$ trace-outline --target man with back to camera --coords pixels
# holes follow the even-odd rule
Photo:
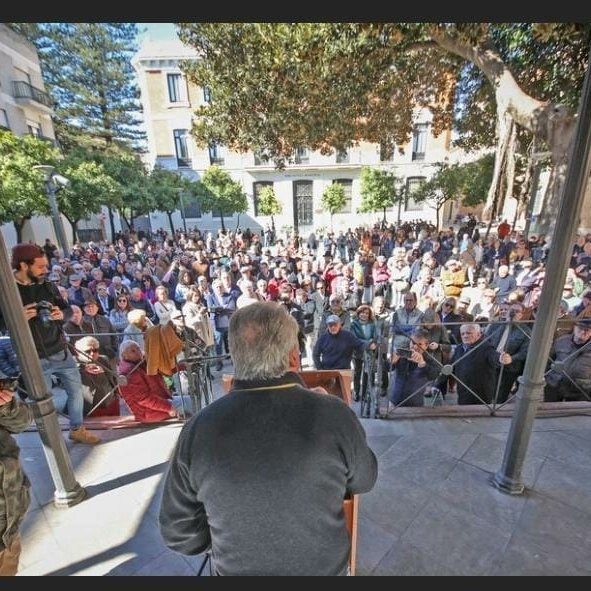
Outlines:
[[[159,519],[161,532],[167,545],[175,551],[189,555],[199,554],[211,547],[219,575],[346,575],[350,545],[343,509],[345,496],[370,491],[377,477],[377,459],[367,444],[363,428],[352,410],[339,398],[305,389],[298,375],[288,370],[299,365],[297,322],[280,306],[270,302],[252,304],[235,312],[231,318],[229,333],[230,349],[235,369],[234,386],[230,393],[207,407],[184,427],[173,455],[165,483]]]
[[[16,283],[23,305],[23,312],[29,324],[46,383],[48,392],[52,392],[51,375],[57,376],[67,393],[68,413],[70,420],[70,439],[76,442],[87,444],[96,444],[101,441],[97,436],[87,431],[83,425],[83,401],[81,380],[77,364],[68,349],[63,330],[64,311],[71,307],[63,300],[54,284],[45,281],[48,263],[44,252],[38,245],[22,243],[12,248],[12,266]]]

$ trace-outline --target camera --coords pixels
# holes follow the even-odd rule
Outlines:
[[[49,325],[53,320],[51,317],[53,306],[52,302],[47,301],[43,300],[36,303],[36,308],[38,317],[40,321],[43,325]]]
[[[396,353],[399,357],[403,358],[410,359],[412,355],[412,350],[407,348],[400,348],[396,347]]]

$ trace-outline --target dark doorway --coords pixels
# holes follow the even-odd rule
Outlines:
[[[294,231],[297,232],[301,226],[309,226],[313,225],[313,181],[294,181],[293,186]]]

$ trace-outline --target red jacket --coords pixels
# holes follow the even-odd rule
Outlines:
[[[127,385],[121,385],[120,390],[122,397],[138,421],[144,423],[150,423],[162,421],[170,418],[170,411],[173,407],[170,401],[171,395],[167,388],[161,375],[147,375],[145,361],[134,371],[132,371],[136,364],[123,360],[118,365],[118,373],[127,377]]]

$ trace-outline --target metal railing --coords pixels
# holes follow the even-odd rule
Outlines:
[[[53,108],[53,101],[48,93],[34,86],[27,82],[21,81],[13,81],[13,92],[15,98],[24,98],[31,99],[50,108]]]
[[[502,354],[512,355],[507,347],[512,335],[518,337],[520,332],[527,343],[525,347],[529,347],[532,321],[506,321],[460,322],[443,325],[447,328],[453,325],[472,324],[486,325],[488,328],[481,338],[464,352],[457,349],[463,345],[454,345],[449,360],[442,361],[428,349],[423,352],[423,358],[437,370],[437,376],[433,379],[424,381],[411,392],[404,394],[404,398],[395,404],[390,403],[387,417],[392,417],[398,408],[417,404],[408,404],[411,399],[422,396],[432,398],[430,406],[445,403],[445,387],[454,379],[458,388],[463,388],[463,401],[457,404],[479,404],[487,408],[491,416],[513,402],[517,391],[517,378],[522,375],[525,359],[520,359],[522,365],[517,369],[511,366],[513,362],[501,363]],[[561,400],[591,401],[591,374],[583,378],[572,375],[575,360],[591,349],[591,339],[582,345],[573,345],[566,355],[561,347],[559,353],[560,359],[553,358],[554,346],[548,358],[548,367],[545,378],[554,373],[552,383],[558,383],[558,393]],[[487,348],[486,356],[495,369],[494,383],[477,388],[474,383],[483,376],[467,374],[465,361],[478,352],[483,353],[482,347]],[[388,390],[389,398],[393,391],[396,367],[393,366]],[[555,343],[561,338],[568,337],[572,340],[572,334],[568,333],[556,338]],[[491,342],[500,332],[501,338],[491,347]],[[546,399],[548,399],[550,384],[546,379]],[[513,346],[519,338],[513,338]],[[472,398],[468,402],[465,394]],[[419,323],[417,327],[426,328]],[[503,339],[503,332],[508,335]],[[476,366],[473,371],[480,371]],[[513,356],[518,352],[514,349]],[[462,370],[458,371],[460,365]]]

